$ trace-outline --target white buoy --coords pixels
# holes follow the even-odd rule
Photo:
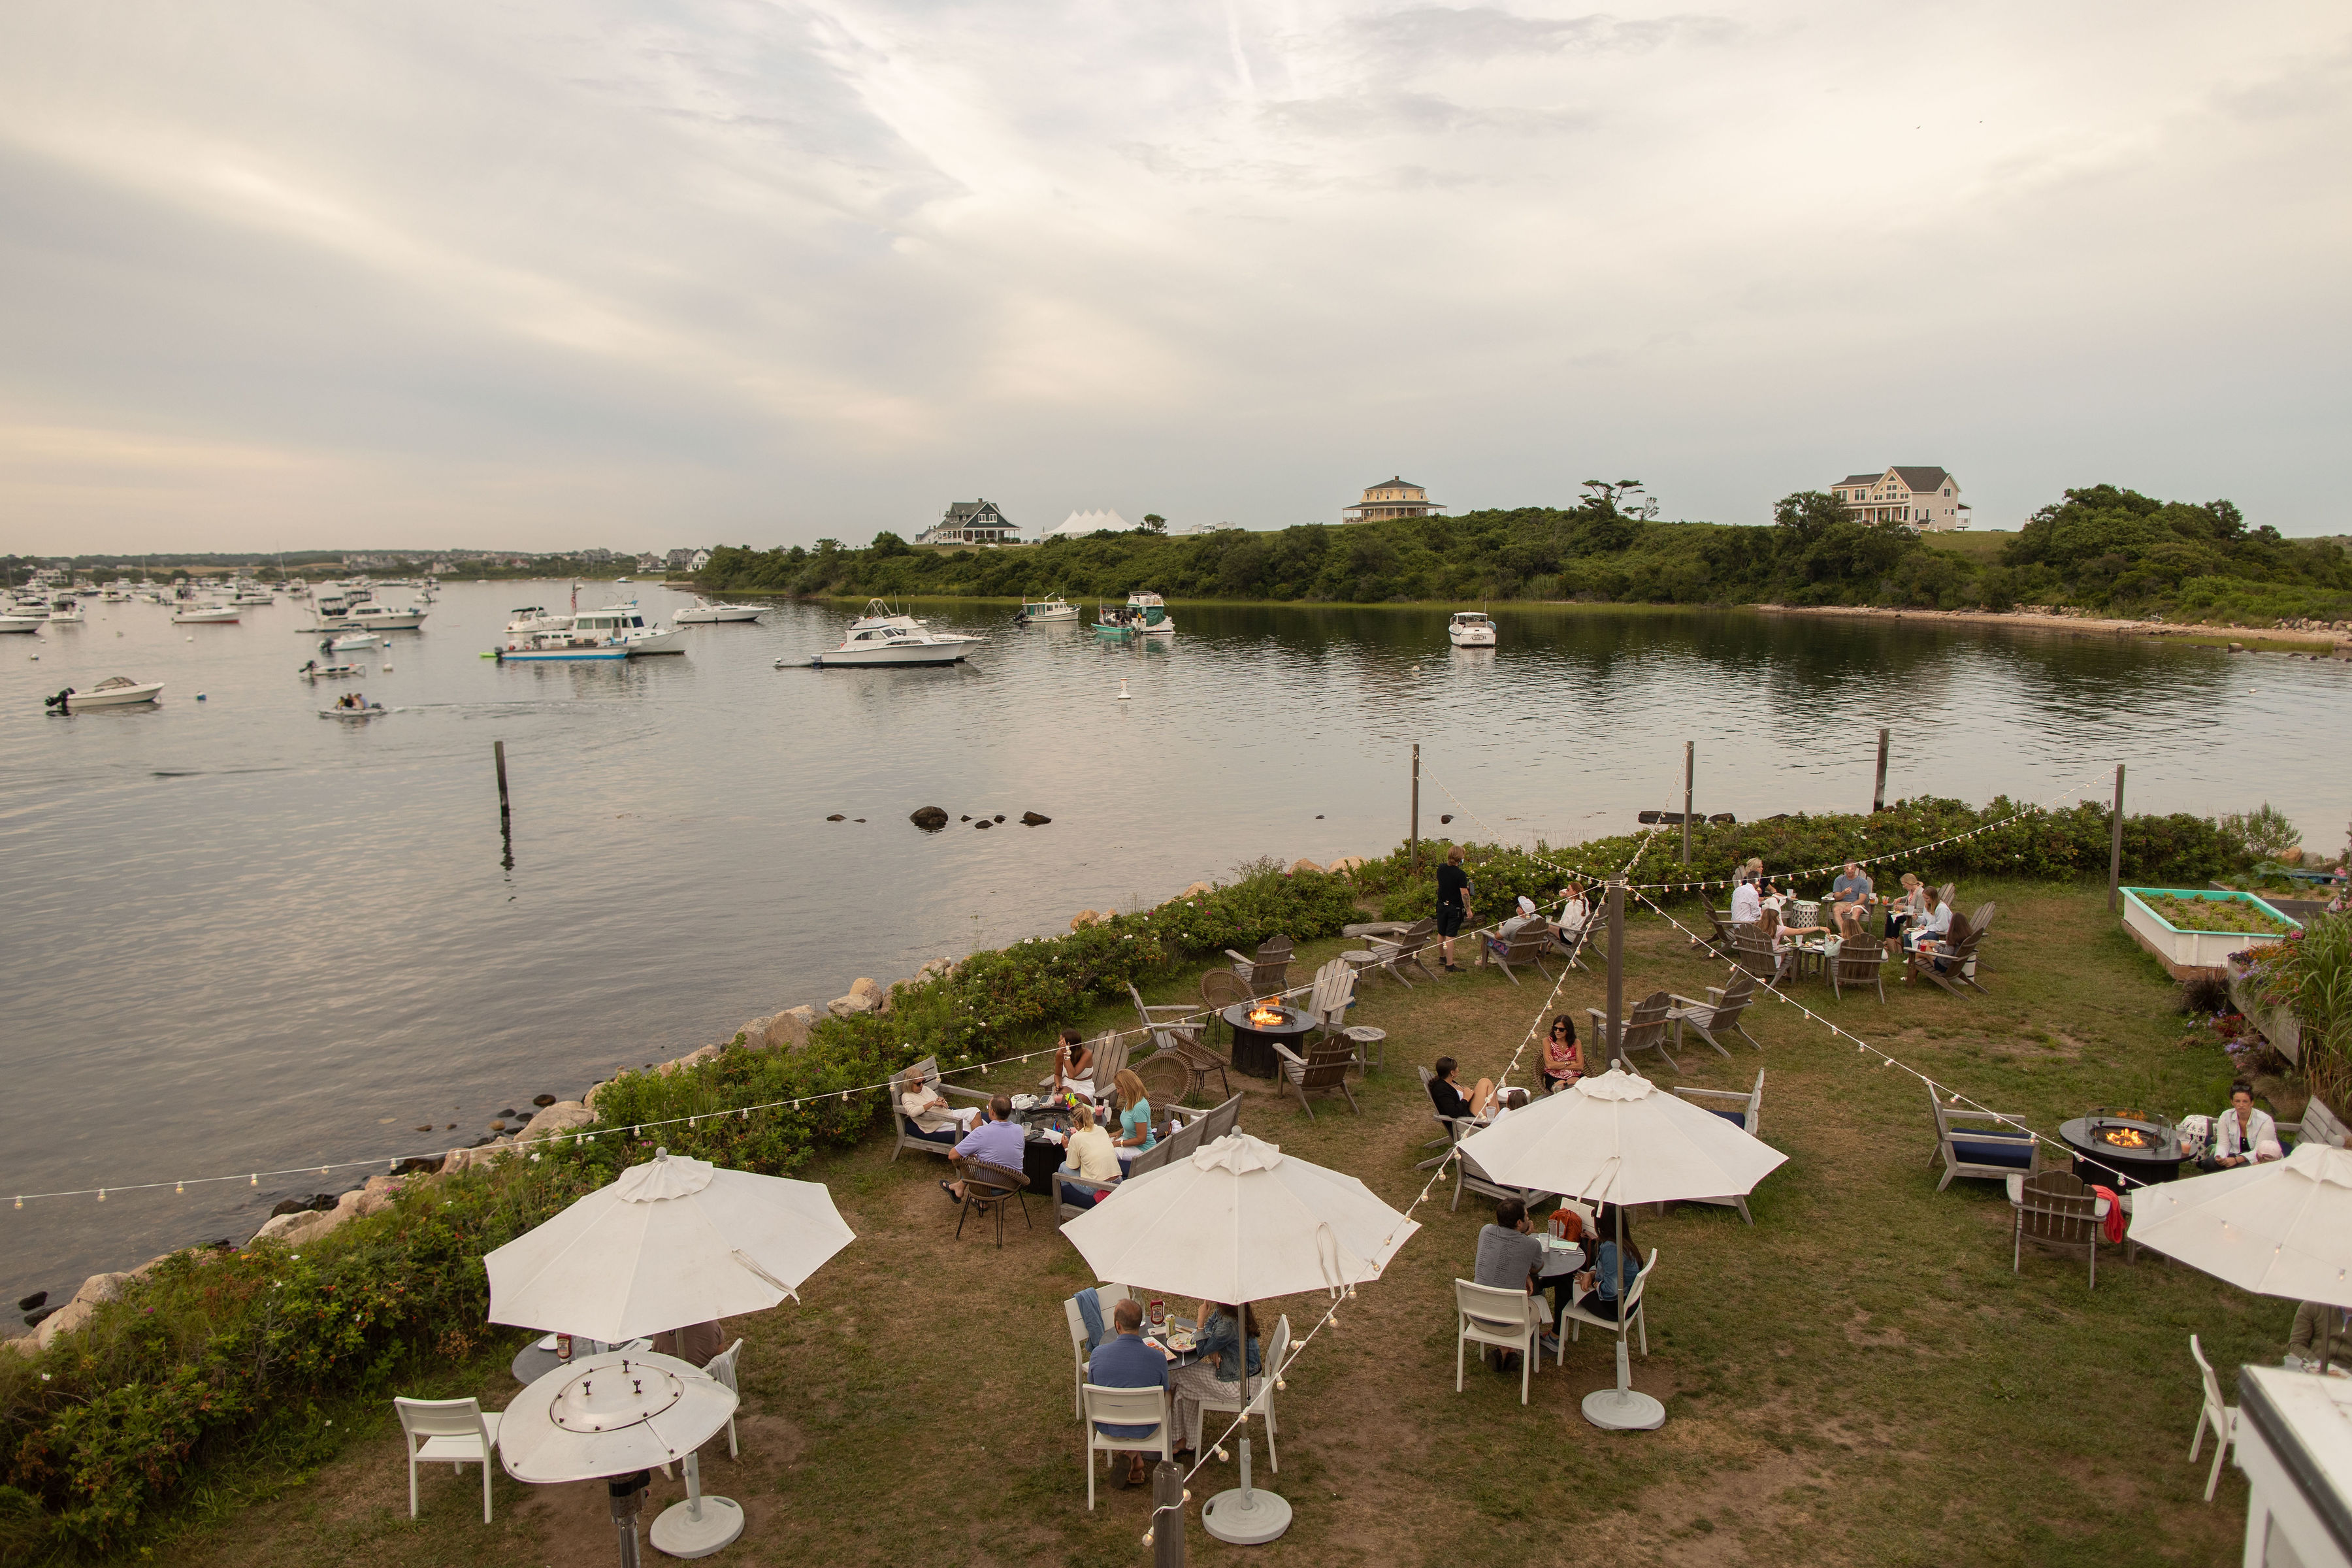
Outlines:
[[[379,667],[381,673],[389,673],[394,671],[394,666],[386,662]]]
[[[1120,688],[1117,700],[1120,701],[1128,701],[1132,700],[1128,689],[1128,681],[1125,678],[1120,679]]]
[[[192,643],[195,640],[192,635],[185,637],[185,641]]]

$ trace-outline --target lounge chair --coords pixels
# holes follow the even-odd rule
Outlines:
[[[1748,1135],[1760,1137],[1760,1107],[1766,1072],[1760,1070],[1751,1090],[1745,1092],[1706,1089],[1677,1086],[1673,1092],[1741,1127]],[[1753,1224],[1744,1194],[1693,1200],[1717,1205],[1735,1207],[1745,1223]]]
[[[1232,973],[1248,987],[1251,997],[1273,995],[1286,988],[1288,967],[1293,959],[1294,946],[1286,936],[1276,934],[1260,944],[1254,957],[1228,949],[1225,954],[1233,963]]]
[[[1346,1099],[1352,1111],[1361,1115],[1345,1079],[1349,1069],[1357,1065],[1355,1046],[1342,1037],[1327,1037],[1313,1044],[1307,1058],[1301,1058],[1277,1040],[1273,1046],[1286,1084],[1312,1120],[1315,1115],[1307,1096],[1337,1092]]]
[[[1842,1000],[1843,988],[1874,988],[1881,1002],[1885,1002],[1883,974],[1886,955],[1884,948],[1875,942],[1846,942],[1829,959],[1826,965],[1835,998]]]
[[[1437,923],[1433,916],[1413,922],[1392,942],[1375,937],[1368,940],[1367,949],[1376,956],[1378,971],[1390,974],[1411,989],[1411,982],[1405,979],[1403,970],[1409,967],[1417,971],[1427,980],[1433,982],[1437,977],[1426,965],[1421,955],[1435,935]]]
[[[1376,1061],[1386,1031],[1368,1026],[1348,1026],[1344,1018],[1354,999],[1355,970],[1344,958],[1334,958],[1318,969],[1307,1010],[1316,1021],[1326,1039],[1343,1036],[1356,1049],[1358,1069],[1368,1070]]]
[[[1670,997],[1674,1005],[1668,1015],[1675,1042],[1679,1045],[1685,1026],[1696,1032],[1703,1040],[1727,1058],[1730,1055],[1716,1037],[1716,1030],[1736,1031],[1756,1049],[1763,1048],[1745,1029],[1742,1016],[1754,1001],[1757,983],[1752,975],[1742,972],[1727,987],[1707,987],[1707,1001],[1704,1003],[1676,994]]]
[[[1618,1050],[1618,1059],[1626,1062],[1630,1070],[1632,1053],[1655,1048],[1670,1068],[1679,1072],[1678,1065],[1664,1047],[1673,1000],[1672,994],[1660,989],[1640,1002],[1623,1023],[1622,1036]],[[1587,1008],[1594,1041],[1606,1045],[1606,1016],[1601,1008]]]
[[[2096,1199],[2085,1184],[2069,1172],[2052,1170],[2027,1176],[2013,1205],[2013,1273],[2021,1272],[2021,1250],[2028,1242],[2044,1250],[2088,1256],[2090,1289],[2095,1289],[2096,1253],[2102,1222],[2096,1213]]]
[[[1479,963],[1493,962],[1515,985],[1520,984],[1512,965],[1533,965],[1545,979],[1552,978],[1542,962],[1556,946],[1552,928],[1539,920],[1533,920],[1509,935],[1482,938]]]
[[[984,1104],[992,1098],[990,1092],[946,1083],[942,1079],[935,1057],[927,1057],[894,1076],[888,1096],[896,1136],[891,1161],[908,1147],[950,1158],[961,1135],[948,1129],[932,1134],[921,1131],[905,1113],[899,1102],[898,1083],[908,1070],[922,1072],[925,1082],[950,1099],[962,1098]]]
[[[2041,1141],[2015,1119],[1987,1111],[1963,1110],[1948,1107],[1931,1086],[1928,1090],[1937,1130],[1937,1143],[1929,1159],[1931,1168],[1940,1158],[1946,1168],[1937,1190],[1943,1191],[1956,1176],[2007,1181],[2011,1176],[2031,1177],[2040,1172]]]

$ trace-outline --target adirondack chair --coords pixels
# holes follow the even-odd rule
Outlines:
[[[1672,994],[1660,989],[1638,1004],[1625,1021],[1618,1058],[1631,1067],[1631,1055],[1639,1050],[1656,1049],[1671,1069],[1679,1071],[1678,1065],[1664,1048],[1673,1002]],[[1601,1008],[1587,1008],[1594,1041],[1605,1043],[1607,1018]]]
[[[1127,1067],[1130,1042],[1129,1037],[1116,1031],[1105,1031],[1089,1043],[1095,1064],[1093,1079],[1098,1099],[1110,1098],[1118,1074]]]
[[[1680,1044],[1685,1025],[1726,1058],[1730,1054],[1715,1037],[1717,1030],[1735,1030],[1757,1050],[1763,1047],[1746,1032],[1742,1016],[1754,1000],[1757,982],[1751,974],[1742,973],[1726,988],[1708,987],[1706,1004],[1677,994],[1669,998],[1674,1005],[1668,1015],[1675,1044]]]
[[[1520,984],[1511,965],[1534,965],[1545,978],[1552,978],[1542,962],[1555,944],[1552,929],[1539,919],[1533,919],[1508,936],[1488,936],[1482,942],[1481,963],[1491,960],[1515,985]]]
[[[1709,934],[1694,942],[1695,946],[1711,947],[1727,958],[1733,956],[1736,928],[1730,918],[1731,912],[1728,908],[1717,909],[1703,896],[1701,905],[1711,928]]]
[[[1344,1020],[1354,997],[1355,970],[1344,958],[1335,958],[1318,968],[1307,1010],[1321,1028],[1323,1039],[1343,1037],[1355,1047],[1358,1070],[1367,1070],[1375,1062],[1386,1031],[1368,1026],[1348,1026]]]
[[[1764,935],[1758,922],[1738,922],[1727,927],[1730,943],[1729,955],[1738,965],[1754,978],[1777,984],[1788,977],[1791,955],[1776,951],[1769,938]]]
[[[1944,948],[1925,952],[1916,947],[1907,953],[1908,973],[1913,980],[1931,982],[1956,995],[1965,995],[1962,985],[1988,994],[1973,975],[1977,947],[1983,934],[1971,927],[1965,916],[1954,915]]]
[[[887,1094],[896,1138],[891,1159],[894,1163],[900,1152],[910,1147],[949,1158],[960,1136],[949,1129],[937,1133],[923,1133],[906,1115],[899,1102],[898,1082],[908,1070],[919,1071],[932,1089],[951,1100],[960,1098],[984,1104],[992,1098],[990,1091],[961,1087],[941,1080],[936,1057],[926,1057],[895,1076]]]
[[[1435,934],[1437,923],[1433,916],[1412,923],[1392,942],[1377,937],[1368,939],[1368,950],[1374,953],[1381,972],[1387,973],[1411,989],[1411,982],[1405,979],[1402,972],[1407,966],[1415,969],[1432,983],[1437,977],[1426,966],[1420,955]]]
[[[1457,1212],[1463,1192],[1466,1189],[1475,1194],[1497,1200],[1507,1197],[1517,1197],[1532,1209],[1542,1194],[1535,1189],[1507,1186],[1496,1182],[1465,1152],[1455,1157],[1456,1183],[1451,1207]],[[1475,1120],[1440,1118],[1447,1129],[1450,1144],[1457,1146],[1482,1130],[1482,1125]]]
[[[1164,1058],[1181,1065],[1188,1076],[1187,1083],[1171,1099],[1181,1099],[1194,1087],[1204,1088],[1208,1075],[1216,1073],[1226,1093],[1231,1093],[1225,1062],[1207,1047],[1204,1037],[1211,1019],[1200,1016],[1200,1010],[1186,1005],[1145,1005],[1131,981],[1127,985],[1139,1018],[1158,1048],[1154,1060]],[[1108,1081],[1097,1081],[1100,1088],[1108,1089]]]
[[[1430,1117],[1441,1127],[1441,1136],[1425,1141],[1422,1146],[1425,1149],[1435,1148],[1444,1152],[1417,1163],[1415,1169],[1431,1169],[1444,1163],[1449,1156],[1454,1139],[1451,1120],[1439,1113],[1433,1100],[1429,1106]],[[1416,1069],[1425,1096],[1435,1076],[1427,1066],[1417,1066]]]
[[[1834,994],[1841,1001],[1843,987],[1875,989],[1882,1003],[1885,1000],[1883,985],[1883,971],[1886,957],[1885,950],[1874,942],[1847,942],[1826,963]]]
[[[1760,1107],[1766,1073],[1760,1069],[1752,1089],[1746,1092],[1698,1089],[1677,1086],[1673,1092],[1741,1127],[1749,1136],[1760,1136]],[[1712,1205],[1735,1207],[1745,1223],[1753,1224],[1744,1194],[1694,1200]]]
[[[1286,988],[1287,970],[1293,956],[1293,946],[1287,936],[1276,935],[1261,943],[1254,957],[1225,949],[1226,956],[1233,961],[1232,972],[1248,987],[1251,997],[1271,995]]]
[[[2084,1183],[2067,1171],[2046,1171],[2027,1177],[2013,1205],[2013,1273],[2021,1271],[2021,1247],[2029,1243],[2049,1251],[2086,1254],[2089,1260],[2089,1288],[2095,1289],[2096,1253],[2102,1224],[2096,1215],[2096,1200]]]
[[[1946,1168],[1937,1190],[1943,1191],[1956,1176],[2002,1180],[2014,1176],[2031,1177],[2040,1172],[2041,1141],[2012,1119],[1987,1111],[1960,1110],[1948,1106],[1932,1087],[1927,1089],[1939,1136],[1928,1162],[1932,1167],[1940,1158]]]
[[[1308,1095],[1337,1092],[1346,1099],[1352,1111],[1361,1114],[1346,1080],[1347,1071],[1356,1064],[1355,1046],[1343,1038],[1325,1037],[1310,1047],[1307,1058],[1301,1058],[1278,1041],[1273,1045],[1286,1083],[1312,1121],[1315,1117]]]
[[[1978,935],[1980,940],[1989,933],[1990,928],[1997,911],[1997,904],[1989,900],[1978,908],[1969,918],[1969,925]],[[1979,951],[1977,960],[1978,968],[1983,969],[1991,967]]]

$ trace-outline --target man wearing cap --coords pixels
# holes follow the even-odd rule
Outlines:
[[[1541,923],[1537,906],[1531,898],[1522,894],[1517,900],[1517,913],[1499,924],[1485,944],[1480,961],[1483,964],[1487,958],[1507,952],[1510,938],[1531,924]]]

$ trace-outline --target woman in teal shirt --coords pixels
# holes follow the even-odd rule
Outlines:
[[[1115,1081],[1115,1093],[1121,1135],[1115,1141],[1118,1147],[1147,1151],[1156,1142],[1150,1125],[1151,1109],[1141,1078],[1131,1069],[1121,1069]]]

